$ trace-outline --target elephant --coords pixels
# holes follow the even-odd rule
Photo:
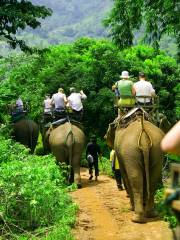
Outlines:
[[[34,153],[35,147],[36,147],[39,133],[39,128],[37,123],[36,123],[32,120],[24,118],[22,118],[13,123],[13,134],[12,134],[14,139],[18,142],[26,146],[31,149],[30,153]]]
[[[157,127],[152,123],[143,119],[143,117],[139,117],[125,126],[118,124],[116,128],[111,123],[105,136],[108,145],[115,150],[120,166],[125,186],[130,198],[131,207],[135,212],[132,221],[138,223],[142,223],[146,222],[146,218],[155,216],[154,205],[154,196],[158,186],[162,181],[162,173],[163,153],[160,147],[160,143],[164,135],[161,129]]]
[[[71,166],[71,171],[70,175],[69,180],[70,183],[74,182],[79,186],[77,187],[81,187],[80,167],[80,163],[81,155],[83,151],[85,143],[85,137],[84,133],[82,129],[76,125],[70,122],[66,122],[62,124],[54,128],[55,127],[50,127],[46,132],[44,138],[45,138],[43,141],[45,150],[49,149],[53,154],[55,156],[58,163],[62,163],[65,162],[66,164]]]

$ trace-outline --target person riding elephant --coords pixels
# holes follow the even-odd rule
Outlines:
[[[70,175],[69,180],[70,183],[75,182],[79,187],[81,186],[80,167],[80,163],[81,155],[83,151],[85,143],[85,136],[83,130],[78,126],[70,122],[66,122],[56,127],[50,127],[46,132],[44,138],[44,142],[43,140],[45,151],[50,150],[56,158],[57,162],[61,163],[65,162],[66,164],[71,166],[71,171]]]
[[[129,195],[132,208],[135,212],[135,217],[131,220],[134,222],[141,223],[145,222],[147,217],[152,217],[155,215],[154,208],[154,198],[155,192],[158,186],[162,181],[162,177],[161,175],[163,159],[163,153],[160,147],[160,144],[164,134],[161,130],[150,122],[143,119],[143,117],[140,117],[131,122],[127,125],[118,124],[116,128],[112,123],[109,127],[105,137],[108,145],[115,150],[121,169],[122,176]]]
[[[51,105],[54,106],[54,114],[55,120],[59,120],[59,119],[64,117],[65,116],[66,116],[65,110],[66,110],[67,99],[65,94],[63,88],[59,88],[57,93],[53,94],[51,100]]]
[[[125,107],[131,108],[134,106],[135,102],[135,97],[134,99],[135,91],[133,86],[133,82],[130,79],[129,72],[127,71],[122,71],[121,77],[120,75],[121,80],[117,81],[112,87],[112,91],[113,89],[116,93],[118,89],[119,97],[118,104],[117,104],[119,108],[118,111],[118,115],[120,118],[123,114],[123,109],[127,108]]]
[[[13,131],[12,135],[15,140],[20,143],[24,145],[30,149],[31,150],[30,153],[34,153],[35,147],[36,147],[39,133],[39,128],[37,124],[32,120],[24,118],[22,118],[13,123]]]

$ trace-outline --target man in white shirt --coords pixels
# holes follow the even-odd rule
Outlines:
[[[151,104],[152,97],[155,96],[155,91],[151,83],[147,81],[146,80],[145,74],[141,72],[139,74],[139,81],[135,83],[134,83],[133,87],[135,91],[136,95],[137,102],[140,104]],[[145,97],[140,97],[140,96],[144,96]]]
[[[53,95],[51,99],[51,105],[54,106],[54,114],[55,120],[59,120],[60,118],[64,118],[66,116],[65,111],[66,106],[67,102],[67,99],[65,93],[64,95],[64,90],[61,88],[59,88],[58,91],[58,93],[54,94]]]
[[[82,100],[85,100],[87,97],[84,93],[82,89],[79,93],[77,93],[75,88],[73,87],[70,88],[70,93],[71,93],[69,97],[68,98],[68,104],[71,109],[72,109],[73,113],[78,114],[82,117],[83,107]]]
[[[46,98],[44,101],[44,105],[43,103],[44,107],[44,114],[51,114],[52,112],[52,108],[50,95],[48,94],[47,93]]]
[[[54,105],[55,109],[55,111],[58,111],[65,110],[65,108],[67,101],[66,94],[65,96],[64,91],[61,87],[60,89],[59,87],[58,92],[59,93],[53,94],[51,101],[51,105]]]
[[[23,112],[23,102],[21,98],[19,97],[16,101],[16,111],[19,112]]]
[[[47,123],[52,121],[52,110],[51,99],[49,93],[48,95],[47,93],[46,98],[43,102],[44,110],[44,114],[43,118],[44,117],[43,119],[44,123]]]

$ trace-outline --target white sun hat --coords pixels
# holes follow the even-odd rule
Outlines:
[[[120,78],[125,78],[126,79],[130,77],[129,74],[129,72],[127,71],[122,71]]]

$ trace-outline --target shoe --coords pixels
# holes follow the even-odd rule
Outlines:
[[[98,181],[97,175],[95,178],[95,181]]]
[[[125,189],[121,186],[118,186],[118,189],[121,191]]]
[[[92,180],[93,176],[91,175],[89,178],[89,180]]]

